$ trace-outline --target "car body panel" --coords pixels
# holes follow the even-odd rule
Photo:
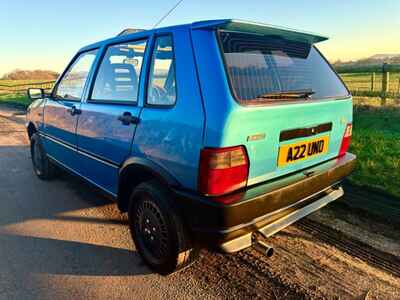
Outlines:
[[[188,28],[179,28],[174,30],[173,40],[174,44],[177,91],[176,104],[172,107],[155,107],[145,105],[141,114],[141,122],[137,129],[134,139],[132,151],[132,156],[145,157],[153,161],[165,169],[171,171],[175,178],[179,181],[181,185],[189,189],[195,190],[197,186],[198,165],[199,161],[200,151],[203,146],[203,128],[205,120],[200,89],[198,85],[195,62],[192,51],[190,32]],[[160,35],[172,32],[167,29],[157,33]]]
[[[42,99],[38,99],[32,102],[29,106],[26,113],[26,126],[28,129],[31,125],[37,131],[43,131],[43,127],[44,125],[43,121],[44,109],[46,102],[46,98]]]
[[[342,100],[334,100],[266,107],[249,107],[238,106],[226,121],[226,129],[221,137],[221,144],[245,144],[250,161],[250,170],[248,182],[249,185],[254,184],[287,174],[289,174],[338,156],[339,151],[344,133],[348,123],[352,123],[352,103],[351,98]],[[280,146],[308,140],[324,136],[329,136],[329,144],[328,153],[308,158],[305,160],[279,167],[277,166],[278,160],[278,151]],[[302,137],[280,142],[279,138],[282,131],[299,128],[307,128],[327,123],[333,123],[331,131],[320,133],[310,137]],[[264,137],[259,140],[248,140],[251,135],[260,135]]]
[[[74,101],[57,101],[48,97],[44,111],[44,124],[42,132],[44,137],[44,146],[48,154],[64,164],[68,165],[72,168],[77,168],[79,165],[77,161],[76,148],[76,128],[78,117],[78,115],[72,116],[68,111],[72,106],[76,106],[79,110],[80,102]]]
[[[118,172],[119,168],[130,155],[132,142],[136,128],[136,124],[123,125],[117,118],[127,111],[134,116],[139,117],[141,108],[131,105],[119,105],[95,103],[82,103],[81,108],[82,113],[79,116],[79,120],[76,132],[77,136],[77,145],[79,157],[79,173],[96,182],[103,187],[116,195],[118,187]]]

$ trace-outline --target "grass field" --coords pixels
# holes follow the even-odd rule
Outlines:
[[[371,91],[371,73],[345,73],[340,75],[341,77],[351,91]],[[390,77],[389,92],[394,93],[400,94],[400,73],[390,73]],[[380,92],[382,88],[382,74],[377,72],[375,76],[374,91]]]
[[[367,106],[380,107],[382,106],[381,101],[382,101],[380,97],[377,97],[353,96],[353,102],[354,106]],[[390,107],[399,106],[400,104],[400,99],[398,98],[387,98],[386,101],[386,106]]]
[[[19,93],[17,94],[0,94],[0,103],[6,104],[14,106],[19,106],[17,107],[25,108],[30,104],[30,100],[28,98],[26,94]]]
[[[400,108],[392,107],[387,108],[366,106],[355,106],[354,112],[352,145],[350,151],[354,153],[358,156],[358,164],[356,170],[350,178],[350,181],[358,185],[364,186],[368,186],[382,190],[394,195],[400,198]]]

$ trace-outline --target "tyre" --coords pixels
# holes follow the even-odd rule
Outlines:
[[[188,232],[185,228],[181,219],[174,208],[167,189],[155,181],[149,181],[138,185],[132,193],[128,213],[130,230],[137,249],[140,254],[149,267],[156,272],[165,275],[172,273],[190,265],[198,256],[198,247],[195,247],[191,240]]]
[[[56,174],[56,170],[54,165],[47,156],[43,146],[39,135],[35,133],[32,136],[30,142],[31,157],[34,171],[39,178],[43,180],[49,180],[54,178]]]

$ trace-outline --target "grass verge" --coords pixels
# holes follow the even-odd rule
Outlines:
[[[0,93],[0,104],[6,104],[11,106],[15,106],[21,108],[26,108],[30,103],[30,101],[26,94],[7,94],[1,95]]]
[[[358,163],[355,172],[351,175],[349,179],[351,183],[361,186],[366,186],[381,190],[400,198],[400,107],[388,107],[356,106],[354,107],[353,132],[352,143],[350,151],[356,154],[358,158]]]

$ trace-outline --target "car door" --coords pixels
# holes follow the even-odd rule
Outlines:
[[[200,151],[202,146],[203,130],[205,122],[203,109],[196,71],[196,66],[192,55],[187,55],[193,51],[190,41],[190,33],[184,30],[172,33],[167,32],[159,32],[154,38],[151,55],[149,55],[148,69],[147,92],[144,100],[145,104],[140,116],[141,122],[136,131],[134,145],[138,152],[137,155],[152,161],[175,177],[183,186],[195,190],[197,186],[197,177]]]
[[[125,42],[111,45],[103,49],[103,57],[98,66],[86,101],[82,103],[80,109],[81,113],[79,119],[77,129],[77,137],[78,153],[80,162],[79,173],[111,194],[117,194],[118,169],[129,155],[136,127],[139,122],[141,108],[138,104],[139,90],[142,80],[140,80],[147,42],[146,38],[129,42]]]
[[[72,61],[56,85],[51,96],[47,98],[44,114],[44,125],[43,130],[44,142],[47,153],[54,159],[66,167],[75,170],[77,165],[76,156],[76,148],[77,144],[76,135],[76,128],[77,122],[80,112],[81,99],[86,85],[88,76],[90,72],[97,54],[97,50],[93,50],[78,54]]]

